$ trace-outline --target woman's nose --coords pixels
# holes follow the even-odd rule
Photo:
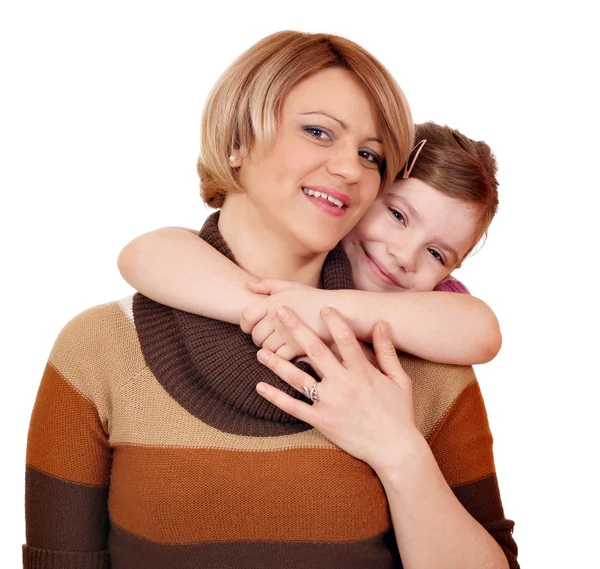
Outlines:
[[[357,183],[360,180],[361,170],[360,158],[357,149],[346,146],[340,146],[332,157],[331,156],[327,164],[327,169],[330,174],[341,177],[349,184]]]

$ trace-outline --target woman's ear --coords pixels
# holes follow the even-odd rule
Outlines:
[[[242,166],[244,158],[248,155],[244,146],[240,146],[240,147],[233,149],[229,157],[229,163],[232,168],[239,168]]]
[[[228,159],[229,160],[229,164],[231,168],[238,168],[241,166],[242,162],[243,161],[239,150],[233,150]]]

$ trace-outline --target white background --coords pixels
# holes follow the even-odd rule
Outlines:
[[[56,335],[69,318],[89,306],[125,296],[131,292],[117,272],[116,259],[121,247],[137,234],[164,225],[200,226],[208,212],[200,202],[196,169],[201,108],[209,88],[230,61],[262,36],[281,29],[334,32],[359,42],[379,58],[395,75],[411,103],[415,120],[444,122],[492,145],[499,162],[501,207],[485,247],[456,274],[495,309],[502,325],[505,345],[494,362],[477,368],[494,433],[497,468],[507,517],[514,519],[523,568],[598,567],[598,470],[591,461],[598,456],[597,400],[598,296],[596,290],[600,250],[597,245],[599,119],[598,106],[598,31],[588,3],[518,2],[370,2],[366,1],[218,2],[203,8],[200,2],[53,2],[14,1],[3,4],[0,14],[1,89],[0,178],[2,325],[2,357],[4,368],[2,488],[3,496],[2,567],[18,567],[24,534],[23,498],[25,445],[28,420],[44,365]]]

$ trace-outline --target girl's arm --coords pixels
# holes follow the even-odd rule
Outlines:
[[[469,365],[485,363],[493,359],[501,347],[502,339],[498,321],[494,313],[486,303],[471,295],[446,292],[373,292],[345,290],[336,292],[332,303],[350,324],[358,339],[371,342],[371,334],[376,321],[387,320],[392,325],[392,340],[397,349],[434,362],[462,365]]]
[[[221,254],[199,237],[195,230],[180,228],[162,228],[137,237],[124,248],[118,257],[118,266],[122,276],[131,286],[152,300],[178,309],[239,325],[243,309],[248,305],[265,297],[248,291],[246,283],[252,276]]]
[[[253,303],[255,308],[250,308],[248,332],[269,312],[273,328],[267,322],[261,323],[260,333],[252,335],[260,346],[271,333],[277,321],[272,312],[280,304],[291,306],[319,335],[327,334],[321,328],[319,310],[327,305],[336,307],[348,322],[359,339],[370,342],[373,326],[380,319],[392,323],[392,339],[397,349],[435,362],[455,364],[471,364],[484,363],[494,358],[501,346],[501,336],[497,319],[489,307],[482,301],[469,295],[443,292],[417,292],[381,293],[349,290],[327,291],[280,281],[265,281],[249,290],[246,285],[251,276],[197,236],[196,231],[179,228],[164,228],[139,236],[126,246],[119,256],[118,265],[124,279],[134,288],[157,302],[190,312],[240,325],[242,312]],[[255,302],[264,298],[265,307]],[[264,294],[274,295],[266,300]]]
[[[372,329],[378,320],[387,320],[392,328],[392,340],[397,349],[434,362],[461,365],[470,365],[488,362],[495,357],[500,348],[502,340],[497,318],[491,309],[482,301],[470,295],[445,292],[372,292],[356,290],[318,290],[305,286],[277,280],[265,280],[249,286],[256,293],[271,295],[263,307],[260,302],[248,307],[244,312],[242,326],[247,332],[251,330],[256,343],[276,352],[281,340],[272,337],[264,344],[270,329],[266,324],[267,319],[276,320],[274,312],[279,305],[289,305],[326,342],[330,341],[319,318],[319,310],[327,305],[338,309],[360,341],[371,342]]]

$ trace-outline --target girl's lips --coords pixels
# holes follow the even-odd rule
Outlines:
[[[396,287],[401,286],[392,278],[379,266],[375,260],[371,258],[363,247],[361,247],[365,256],[368,265],[371,270],[378,279],[385,284],[390,285]]]

